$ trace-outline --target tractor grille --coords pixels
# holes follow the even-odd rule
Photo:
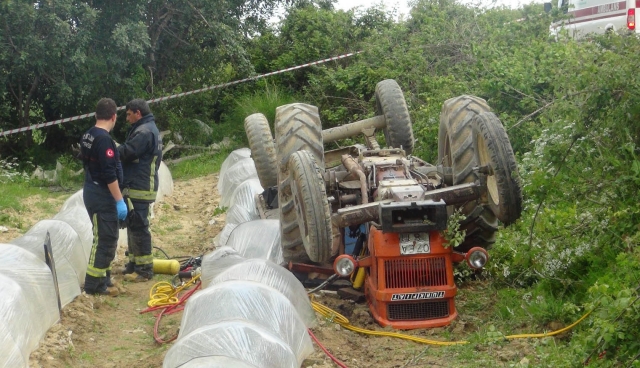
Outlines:
[[[446,261],[445,257],[432,257],[428,258],[414,258],[392,259],[384,261],[385,287],[389,289],[394,288],[407,288],[431,286],[444,286],[448,285],[446,269]]]
[[[408,303],[400,304],[394,303],[387,306],[387,314],[389,320],[424,320],[440,318],[445,318],[449,316],[449,303],[448,299],[443,301],[433,301],[414,303]]]

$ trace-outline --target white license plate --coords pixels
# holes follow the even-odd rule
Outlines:
[[[429,233],[399,233],[400,241],[400,253],[403,255],[419,254],[423,254],[430,253],[430,248]]]

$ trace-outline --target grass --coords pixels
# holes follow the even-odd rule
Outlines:
[[[174,180],[186,180],[211,174],[219,171],[222,164],[232,150],[230,149],[225,149],[213,154],[207,154],[191,160],[183,161],[171,166],[170,169]]]
[[[2,183],[2,196],[0,196],[0,211],[9,208],[13,209],[19,212],[25,208],[21,203],[23,199],[33,195],[39,194],[43,196],[50,196],[51,193],[39,187],[32,186],[29,181],[16,181],[14,182]]]

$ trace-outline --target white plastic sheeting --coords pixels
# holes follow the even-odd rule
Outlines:
[[[179,367],[195,358],[222,356],[233,358],[260,368],[295,368],[299,366],[295,355],[287,343],[271,332],[262,327],[246,321],[238,320],[232,320],[202,327],[177,340],[165,356],[163,367],[168,368]]]
[[[202,271],[201,278],[204,287],[206,287],[212,279],[228,268],[245,260],[235,249],[225,246],[217,248],[213,251],[204,255],[202,259],[201,267]]]
[[[254,213],[249,212],[245,207],[235,204],[226,211],[226,223],[223,229],[214,239],[214,246],[219,247],[227,245],[228,240],[231,235],[239,225],[248,222],[260,219],[256,210]]]
[[[228,239],[226,245],[236,250],[239,254],[245,258],[252,258],[267,259],[277,264],[284,265],[285,263],[280,242],[280,228],[278,220],[266,219],[261,219],[242,223],[235,228],[230,234]]]
[[[49,231],[62,307],[67,304],[80,294],[80,287],[84,279],[93,241],[92,225],[84,205],[82,189],[67,199],[58,214],[52,219],[40,221],[22,236],[11,241],[7,244],[0,244],[0,292],[3,296],[0,300],[0,368],[27,368],[29,355],[35,350],[48,329],[59,319],[58,303],[51,271],[45,263],[44,244],[47,232]],[[166,167],[162,162],[159,173],[160,180],[158,201],[173,192],[172,176]],[[126,241],[126,231],[124,237]]]
[[[303,286],[293,274],[284,268],[272,262],[262,259],[248,259],[239,261],[232,257],[227,259],[225,267],[219,267],[213,271],[208,271],[207,275],[212,277],[208,280],[203,280],[203,286],[206,288],[212,288],[217,285],[222,284],[236,280],[255,281],[270,287],[278,291],[283,295],[290,300],[297,313],[308,328],[315,326],[316,320],[315,314],[310,301]]]
[[[256,219],[260,216],[257,210],[256,203],[256,196],[264,191],[260,183],[259,179],[248,179],[243,182],[233,191],[230,202],[230,206],[236,205],[246,209],[252,218]]]
[[[93,233],[91,221],[84,205],[80,206],[76,205],[61,211],[52,218],[56,220],[62,221],[70,225],[75,230],[79,237],[87,260],[89,259],[90,254],[93,242]]]
[[[185,313],[181,323],[179,338],[184,336],[202,326],[210,325],[229,320],[243,320],[262,327],[273,333],[288,344],[295,355],[299,366],[304,359],[313,352],[313,346],[305,324],[299,316],[291,301],[275,289],[258,282],[250,281],[228,281],[205,289],[191,297],[185,306]]]
[[[222,191],[222,178],[226,173],[228,169],[236,163],[241,160],[246,159],[251,157],[251,150],[248,148],[241,148],[235,150],[230,153],[228,157],[224,160],[221,166],[219,173],[219,179],[217,187],[219,193],[223,192]]]
[[[279,220],[260,220],[256,205],[256,196],[263,191],[256,174],[255,165],[248,149],[235,151],[226,159],[221,170],[218,185],[221,206],[230,206],[226,213],[226,225],[213,241],[217,249],[203,257],[201,279],[205,288],[187,302],[177,341],[165,356],[164,367],[300,367],[304,359],[314,351],[307,329],[315,324],[316,318],[309,299],[301,283],[287,270],[279,265],[285,263],[282,253]]]
[[[165,163],[161,162],[158,172],[158,178],[159,182],[158,187],[158,191],[156,197],[156,202],[160,202],[164,197],[172,194],[174,187],[171,173]]]
[[[227,223],[219,234],[215,236],[213,242],[216,248],[222,247],[226,246],[229,236],[238,225],[236,224],[229,224]]]
[[[83,190],[81,189],[68,198],[64,203],[59,212],[63,212],[69,208],[78,206],[84,209],[85,207],[83,197]],[[88,215],[87,213],[87,217],[88,219]]]
[[[41,261],[45,261],[43,244],[44,244],[47,232],[49,231],[58,280],[61,300],[63,306],[71,302],[76,296],[80,294],[80,285],[84,280],[88,261],[80,239],[75,230],[68,223],[58,220],[42,220],[34,225],[25,235],[9,242],[29,251],[38,257]]]
[[[249,179],[257,179],[258,177],[254,161],[250,157],[237,162],[227,169],[225,173],[220,175],[218,188],[221,197],[219,206],[228,207],[230,204],[233,192],[240,184]]]
[[[15,245],[9,244],[0,244],[0,297],[0,367],[27,367],[30,352],[34,350],[50,326],[54,324],[59,318],[58,306],[51,272],[48,266],[32,253]]]
[[[256,366],[246,363],[238,359],[228,357],[224,356],[211,356],[209,357],[203,357],[194,359],[180,366],[180,368],[256,368]]]

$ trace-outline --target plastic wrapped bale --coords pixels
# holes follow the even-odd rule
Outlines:
[[[165,355],[163,367],[168,368],[180,367],[184,364],[196,358],[219,356],[224,356],[236,359],[256,367],[267,368],[295,368],[299,367],[296,357],[288,344],[268,330],[250,322],[239,320],[234,320],[201,327],[178,339]]]
[[[62,221],[70,225],[76,232],[80,238],[85,254],[85,262],[88,262],[93,242],[93,230],[91,221],[85,207],[75,206],[71,206],[60,212],[53,217],[53,219]]]
[[[236,250],[230,247],[222,246],[209,253],[205,254],[202,259],[201,266],[201,278],[203,289],[207,286],[212,279],[228,268],[244,261],[246,259],[238,254]]]
[[[62,304],[65,305],[72,301],[76,296],[80,294],[80,284],[84,281],[87,265],[83,248],[80,238],[74,229],[68,224],[59,220],[44,220],[37,223],[22,236],[9,242],[29,251],[38,257],[41,261],[45,261],[43,244],[48,231],[50,234],[51,242],[60,292]]]
[[[289,299],[277,290],[262,283],[251,281],[228,281],[205,289],[191,297],[186,305],[181,323],[178,338],[186,335],[200,327],[230,320],[244,320],[260,326],[270,331],[287,343],[295,355],[300,366],[305,358],[313,352],[313,346],[306,325]]]
[[[0,366],[7,367],[26,367],[30,353],[35,350],[48,329],[59,320],[59,314],[57,300],[51,271],[47,265],[30,252],[15,245],[7,244],[0,244],[0,292],[3,296],[0,301]]]
[[[224,267],[220,267],[207,272],[214,276],[205,283],[203,279],[203,285],[207,290],[216,286],[239,280],[246,281],[255,281],[275,289],[288,298],[305,324],[309,328],[315,326],[316,320],[316,316],[306,291],[301,283],[291,272],[284,268],[269,261],[260,259],[247,259]]]
[[[236,163],[241,160],[246,159],[251,157],[251,150],[248,148],[241,148],[235,150],[231,152],[223,162],[220,169],[219,174],[219,179],[217,188],[219,193],[221,192],[221,181],[222,177],[226,174],[227,170]]]
[[[238,359],[222,356],[212,356],[208,357],[203,357],[194,359],[180,366],[180,368],[256,368],[254,365],[244,362]]]
[[[237,162],[227,170],[225,174],[220,176],[219,181],[220,206],[226,207],[230,206],[231,197],[235,189],[243,182],[250,179],[258,179],[254,160],[249,158]]]
[[[239,254],[245,258],[250,258],[267,259],[277,264],[284,265],[285,263],[280,242],[280,229],[279,220],[267,219],[245,222],[237,226],[230,234],[226,244],[238,251]]]
[[[164,197],[172,194],[173,192],[174,186],[171,173],[167,166],[164,162],[161,162],[158,172],[158,180],[159,178],[158,191],[156,197],[156,202],[160,202]]]
[[[259,218],[260,216],[256,206],[256,196],[264,191],[260,183],[259,179],[250,179],[243,182],[233,191],[230,202],[230,206],[237,205],[246,209],[253,218]]]

